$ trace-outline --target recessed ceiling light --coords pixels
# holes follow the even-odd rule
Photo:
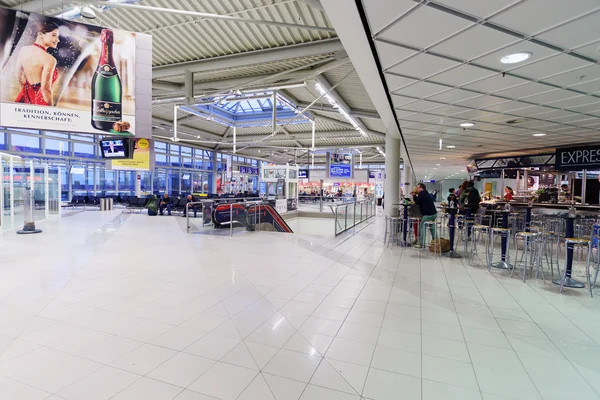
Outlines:
[[[440,167],[442,165],[440,164],[436,164],[437,167]]]
[[[528,59],[532,56],[532,53],[526,52],[519,52],[515,53],[509,54],[503,57],[502,57],[500,61],[505,64],[512,64],[522,62]]]
[[[446,157],[440,157],[441,160],[446,160]]]
[[[466,172],[466,170],[461,170],[461,172]]]
[[[533,134],[533,136],[538,137],[544,136],[547,134],[545,133],[535,133],[537,134]]]
[[[453,149],[457,147],[453,145],[449,145],[445,147],[449,148],[447,149]]]
[[[468,122],[464,122],[466,123],[461,123],[460,126],[463,127],[471,127],[475,125],[474,123]]]
[[[437,170],[439,168],[433,168],[433,170]]]

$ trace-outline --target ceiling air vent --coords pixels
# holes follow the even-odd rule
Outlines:
[[[506,122],[508,124],[512,125],[521,124],[527,122],[527,120],[525,119],[514,119]]]

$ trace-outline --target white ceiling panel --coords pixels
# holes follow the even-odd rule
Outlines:
[[[471,0],[437,0],[437,2],[455,10],[459,11],[478,17],[488,17],[516,2],[519,0],[479,0],[475,1]]]
[[[600,108],[600,99],[596,98],[592,99],[596,102],[589,104],[588,104],[581,106],[576,106],[571,108],[572,111],[574,111],[582,113],[592,113],[597,112]]]
[[[596,64],[591,64],[590,66],[560,74],[544,79],[544,81],[549,83],[563,87],[567,87],[584,84],[588,82],[593,80],[600,79],[600,65]]]
[[[493,96],[489,96],[479,95],[481,96],[474,97],[470,99],[457,103],[457,105],[478,109],[479,108],[485,108],[493,106],[499,104],[504,103],[510,101],[508,100]]]
[[[568,109],[572,109],[574,107],[586,105],[594,103],[598,100],[588,96],[574,96],[570,98],[553,102],[548,103],[549,106]]]
[[[430,80],[449,85],[456,86],[486,78],[494,74],[494,73],[486,70],[468,65],[461,65],[432,77],[430,77]]]
[[[577,58],[567,55],[561,54],[545,60],[512,69],[511,72],[512,73],[532,79],[536,80],[551,76],[586,67],[591,66],[592,64]]]
[[[554,101],[562,100],[563,99],[573,97],[574,93],[566,91],[562,89],[555,89],[534,95],[522,98],[522,100],[538,104],[545,104]]]
[[[567,49],[572,49],[589,43],[597,40],[600,36],[600,27],[599,23],[600,17],[600,13],[596,12],[574,21],[558,27],[535,37]]]
[[[426,82],[417,82],[417,83],[404,88],[393,93],[396,94],[415,97],[422,98],[428,97],[434,94],[450,90],[452,90],[444,86],[439,85]]]
[[[380,35],[381,37],[407,44],[423,48],[427,48],[469,26],[473,24],[472,23],[458,17],[453,16],[438,10],[428,7],[421,6],[400,20]]]
[[[547,111],[549,109],[541,106],[531,106],[524,108],[520,109],[511,111],[511,114],[515,114],[519,116],[523,116],[525,117],[535,114],[533,113],[538,113]]]
[[[563,22],[591,11],[599,7],[598,0],[571,0],[567,1],[557,0],[527,0],[491,19],[491,21],[525,34],[532,35],[548,29]]]
[[[451,104],[456,103],[479,96],[478,94],[472,92],[459,89],[452,89],[452,90],[429,97],[430,100]]]
[[[501,103],[493,106],[487,107],[485,107],[486,110],[491,111],[506,113],[517,109],[523,108],[529,106],[527,104],[516,101],[508,101],[510,102]]]
[[[598,39],[594,42],[576,49],[575,50],[577,53],[591,58],[597,60],[600,58],[600,38],[596,38]]]
[[[532,82],[526,84],[499,91],[493,94],[496,95],[516,99],[539,94],[546,92],[556,90],[548,86],[537,83]]]
[[[388,90],[392,92],[397,90],[408,85],[413,84],[417,82],[416,80],[403,77],[389,73],[385,73],[385,77],[388,88]]]
[[[536,62],[551,56],[559,54],[557,51],[549,49],[543,46],[527,41],[523,41],[510,45],[503,49],[491,53],[475,60],[474,63],[503,71]],[[522,63],[509,65],[501,63],[500,59],[509,54],[516,53],[519,52],[528,52],[532,53],[532,57],[528,60]]]
[[[390,72],[394,72],[402,75],[406,75],[414,77],[426,77],[437,74],[443,71],[459,65],[458,63],[424,53],[415,56],[389,69]]]
[[[411,0],[371,0],[363,2],[367,13],[370,27],[373,34],[377,33],[384,28],[413,8],[418,6],[418,4]]]
[[[410,57],[416,54],[416,52],[405,48],[384,42],[376,41],[375,43],[377,51],[378,56],[381,61],[382,67],[385,70],[409,57]]]
[[[488,28],[480,25],[476,25],[466,31],[435,46],[431,50],[435,52],[465,60],[469,60],[477,58],[492,51],[502,48],[519,41],[519,39],[493,29]]]
[[[467,111],[469,111],[470,110],[466,108],[453,105],[448,105],[435,109],[435,114],[448,116],[456,114]]]
[[[474,90],[485,93],[491,93],[511,87],[523,84],[529,82],[526,80],[510,76],[509,75],[503,76],[501,74],[497,74],[493,76],[477,82],[466,85],[465,84],[465,88]]]
[[[600,91],[600,79],[596,79],[598,80],[591,81],[576,85],[569,87],[572,89],[584,92],[590,94],[598,94]]]
[[[441,104],[425,100],[420,100],[413,103],[407,104],[402,107],[401,108],[405,110],[416,111],[420,112],[438,108],[439,108]]]
[[[467,120],[475,120],[487,117],[487,116],[494,115],[493,113],[485,112],[487,111],[477,110],[465,110],[464,112],[460,112],[452,115],[452,117],[454,117],[458,119]]]
[[[394,104],[395,107],[400,107],[403,105],[411,103],[412,103],[419,100],[417,99],[411,98],[398,95],[394,93],[392,93],[392,100]]]

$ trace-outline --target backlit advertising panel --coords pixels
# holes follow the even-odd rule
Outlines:
[[[328,178],[334,178],[351,179],[353,176],[353,157],[351,153],[327,153],[328,165]]]
[[[122,30],[105,28],[44,16],[38,14],[0,8],[0,126],[66,131],[107,135],[130,136],[135,134],[136,100],[135,96],[136,34]]]

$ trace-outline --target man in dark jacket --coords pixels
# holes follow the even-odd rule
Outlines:
[[[190,205],[189,208],[193,211],[195,219],[197,216],[197,209],[198,211],[197,205]],[[187,203],[192,203],[194,200],[192,195],[190,193],[187,197]],[[186,211],[188,207],[186,205],[183,210],[183,217],[186,217]]]
[[[167,209],[168,215],[171,215],[172,204],[172,200],[171,199],[167,193],[165,193],[159,204],[159,209],[160,215],[164,215],[164,211],[165,207]]]
[[[431,221],[435,221],[437,217],[437,210],[433,200],[426,188],[425,184],[419,183],[416,188],[417,194],[413,197],[415,202],[419,207],[420,212],[422,216],[421,222],[419,226],[420,245],[414,247],[424,247],[425,239],[426,234],[425,229],[425,222]],[[435,226],[433,225],[430,229],[433,238],[436,238]]]

